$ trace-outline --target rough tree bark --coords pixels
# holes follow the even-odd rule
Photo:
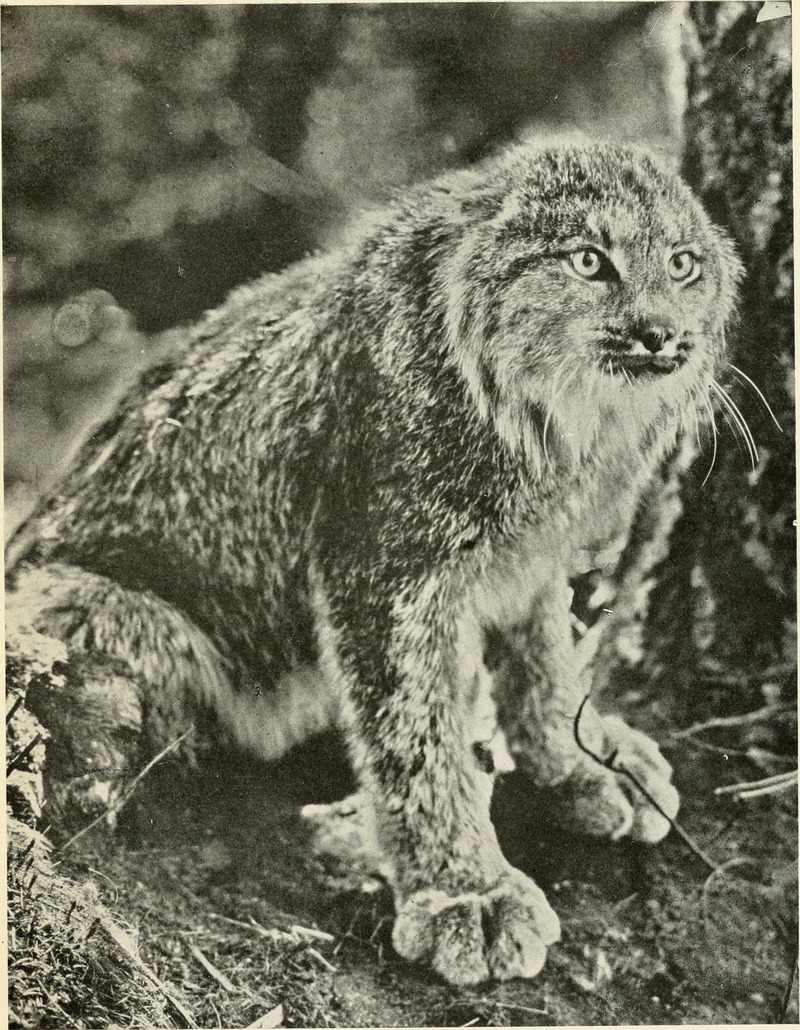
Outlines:
[[[734,430],[732,412],[717,404],[718,449],[711,474],[712,440],[703,440],[701,451],[689,440],[658,482],[629,541],[617,578],[616,621],[596,659],[596,679],[607,683],[620,661],[620,642],[630,637],[631,624],[640,619],[641,670],[653,685],[684,691],[687,703],[700,683],[763,683],[795,662],[795,493],[792,259],[792,183],[790,19],[756,22],[761,3],[686,4],[685,39],[688,89],[683,174],[703,200],[712,217],[732,233],[748,273],[741,293],[741,318],[729,341],[730,365],[720,379],[751,429],[759,457],[753,469],[741,434]],[[781,426],[780,433],[757,391],[744,377],[749,377],[763,393]]]
[[[741,300],[741,323],[730,339],[730,368],[723,381],[751,428],[760,455],[755,470],[750,471],[746,454],[723,424],[716,466],[701,489],[707,470],[707,456],[694,463],[683,489],[684,514],[676,527],[652,602],[648,630],[652,671],[656,673],[690,641],[695,658],[708,668],[755,674],[795,656],[795,495],[792,258],[792,184],[790,20],[756,21],[759,3],[688,4],[688,101],[684,174],[702,197],[713,218],[731,230],[747,269]],[[765,394],[784,432],[780,433],[754,390],[734,368],[751,378]],[[669,604],[678,591],[689,604]]]

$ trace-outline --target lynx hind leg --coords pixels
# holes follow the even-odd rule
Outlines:
[[[123,735],[131,742],[119,764],[126,768],[151,756],[191,728],[199,708],[213,709],[226,735],[267,761],[282,756],[293,744],[322,728],[331,719],[335,705],[319,672],[310,666],[295,670],[271,689],[255,684],[249,689],[234,689],[228,664],[210,639],[182,612],[154,595],[127,590],[108,579],[73,566],[55,563],[37,569],[20,571],[7,599],[7,625],[10,633],[37,632],[61,641],[66,645],[71,672],[67,686],[74,727],[114,726],[116,720],[136,730]],[[44,726],[58,730],[61,701],[53,694],[39,701]],[[120,698],[125,698],[125,717],[120,710]]]
[[[319,853],[336,858],[357,876],[376,874],[391,879],[391,866],[382,852],[378,842],[373,813],[368,796],[363,791],[333,803],[305,805],[301,812],[312,832],[312,845]],[[476,759],[485,772],[501,773],[514,771],[515,765],[509,752],[504,734],[497,721],[497,711],[492,695],[492,677],[481,662],[467,693],[467,705],[470,712],[469,737]]]
[[[392,866],[380,846],[375,825],[374,814],[368,797],[363,791],[332,803],[305,805],[301,810],[301,816],[306,822],[311,834],[311,845],[314,851],[326,859],[333,858],[346,874],[347,880],[362,884],[365,879],[376,876],[388,881],[392,880]]]

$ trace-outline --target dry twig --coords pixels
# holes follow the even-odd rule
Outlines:
[[[336,938],[328,933],[314,928],[310,928],[295,924],[290,926],[290,932],[296,935],[311,937],[326,942],[333,942]]]
[[[737,727],[763,721],[779,714],[788,713],[792,707],[788,704],[781,703],[779,704],[770,704],[751,712],[733,716],[715,717],[671,733],[672,737],[678,739],[692,736],[696,733],[711,729]]]
[[[748,865],[758,868],[758,864],[755,860],[742,856],[738,856],[730,859],[722,863],[713,870],[707,878],[702,889],[702,902],[704,929],[707,937],[712,936],[709,932],[710,921],[709,902],[711,884],[717,876],[724,875],[731,868],[743,865]]]
[[[732,795],[735,800],[745,800],[776,793],[789,789],[797,785],[798,781],[798,773],[796,769],[791,771],[752,781],[746,781],[715,788],[714,795]]]
[[[42,738],[41,733],[37,732],[25,747],[7,764],[6,771],[6,778],[13,771],[21,766],[37,745],[41,742]]]
[[[224,922],[237,927],[253,931],[262,936],[270,938],[270,933],[263,927],[254,921],[246,922],[222,915],[214,912],[208,913],[211,918]]]
[[[648,801],[669,823],[696,856],[700,858],[710,869],[717,870],[718,866],[676,820],[668,815],[642,784],[636,776],[628,770],[614,764],[616,751],[608,759],[604,759],[586,747],[580,736],[580,720],[589,698],[588,693],[583,699],[575,715],[573,722],[573,735],[579,749],[598,764],[618,774],[623,775],[630,780]]]
[[[176,1015],[184,1026],[190,1030],[196,1030],[197,1026],[192,1016],[174,996],[154,972],[139,957],[132,942],[126,934],[109,920],[99,918],[94,925],[105,932],[107,938],[124,954],[131,965],[156,987],[172,1010],[173,1019]]]
[[[194,730],[193,725],[181,735],[170,743],[160,752],[150,760],[128,785],[117,800],[107,809],[65,842],[59,850],[65,851],[100,822],[115,817],[130,800],[137,787],[152,768],[177,749],[189,736]]]
[[[188,949],[192,955],[211,977],[217,981],[222,986],[224,990],[230,993],[236,993],[237,988],[229,979],[228,977],[214,966],[198,947],[192,944],[187,944]]]
[[[309,946],[306,950],[308,954],[315,958],[323,967],[329,971],[334,973],[338,972],[338,968],[331,963],[316,949]]]
[[[19,695],[13,702],[6,714],[5,721],[7,726],[10,723],[23,701],[23,696]]]

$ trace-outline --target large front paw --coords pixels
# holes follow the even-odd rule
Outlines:
[[[400,906],[393,931],[393,944],[398,953],[409,960],[429,962],[438,974],[450,983],[461,986],[476,984],[491,978],[503,980],[519,977],[533,977],[542,969],[546,955],[546,946],[556,942],[560,935],[559,920],[542,891],[527,877],[510,867],[499,883],[487,893],[469,893],[453,896],[437,889],[419,891],[408,897]]]
[[[654,741],[641,732],[630,727],[619,717],[605,717],[601,723],[606,740],[605,753],[597,756],[603,761],[595,762],[588,755],[571,776],[559,789],[570,812],[574,828],[595,836],[606,836],[615,840],[625,836],[647,843],[656,843],[666,836],[679,807],[679,795],[671,781],[672,769]]]

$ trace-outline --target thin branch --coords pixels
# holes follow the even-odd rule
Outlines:
[[[64,852],[79,839],[101,822],[117,815],[128,802],[138,786],[147,774],[160,762],[180,746],[194,730],[194,726],[190,726],[184,733],[170,743],[144,766],[125,789],[117,800],[112,805],[79,831],[62,845],[59,851]]]
[[[737,727],[767,720],[775,715],[790,711],[793,706],[783,703],[778,704],[770,704],[751,712],[734,716],[716,717],[693,725],[681,730],[673,731],[670,736],[677,739],[687,737],[706,730],[713,729]]]
[[[788,1011],[796,978],[798,973],[798,943],[795,942],[793,950],[792,959],[791,972],[782,1001],[779,1015],[777,1022],[781,1024],[786,1023]]]
[[[230,980],[227,976],[215,967],[199,948],[192,944],[187,944],[188,949],[192,955],[208,974],[222,986],[224,990],[230,993],[236,993],[237,988]]]
[[[6,714],[5,720],[7,725],[11,721],[22,703],[23,698],[21,694],[14,701]]]
[[[252,923],[248,923],[225,916],[214,912],[207,913],[211,918],[222,921],[231,925],[253,931],[262,936],[270,937],[270,933],[258,924]]]
[[[29,756],[35,747],[41,742],[42,738],[41,733],[37,732],[29,742],[8,764],[6,768],[6,777],[8,777],[12,771],[20,767]]]
[[[338,969],[316,949],[308,945],[305,952],[314,958],[327,970],[334,973],[338,972]]]
[[[615,765],[616,750],[606,760],[599,756],[586,747],[581,738],[579,724],[584,710],[589,698],[588,693],[583,699],[577,711],[573,721],[573,733],[575,741],[580,750],[598,764],[618,774],[623,775],[630,780],[647,800],[663,817],[683,840],[694,854],[703,861],[706,866],[713,870],[718,870],[718,866],[703,850],[675,819],[669,816],[641,783],[635,775],[626,769]]]
[[[290,932],[299,936],[311,937],[326,942],[333,942],[336,938],[329,933],[314,928],[310,928],[297,924],[290,925]]]
[[[754,781],[747,781],[715,788],[714,795],[732,795],[738,800],[744,800],[779,792],[797,785],[798,779],[798,773],[796,769],[791,771],[777,774]]]
[[[728,673],[707,671],[700,674],[701,681],[708,684],[724,686],[742,686],[765,683],[771,680],[789,677],[796,678],[796,663],[781,663],[769,667],[761,671],[749,673],[741,672]]]
[[[709,906],[710,890],[711,885],[715,878],[726,873],[728,869],[744,865],[750,865],[758,869],[759,865],[755,860],[742,856],[738,856],[730,859],[722,863],[710,873],[703,886],[702,893],[702,902],[704,929],[707,937],[711,936],[709,932],[710,918]]]

